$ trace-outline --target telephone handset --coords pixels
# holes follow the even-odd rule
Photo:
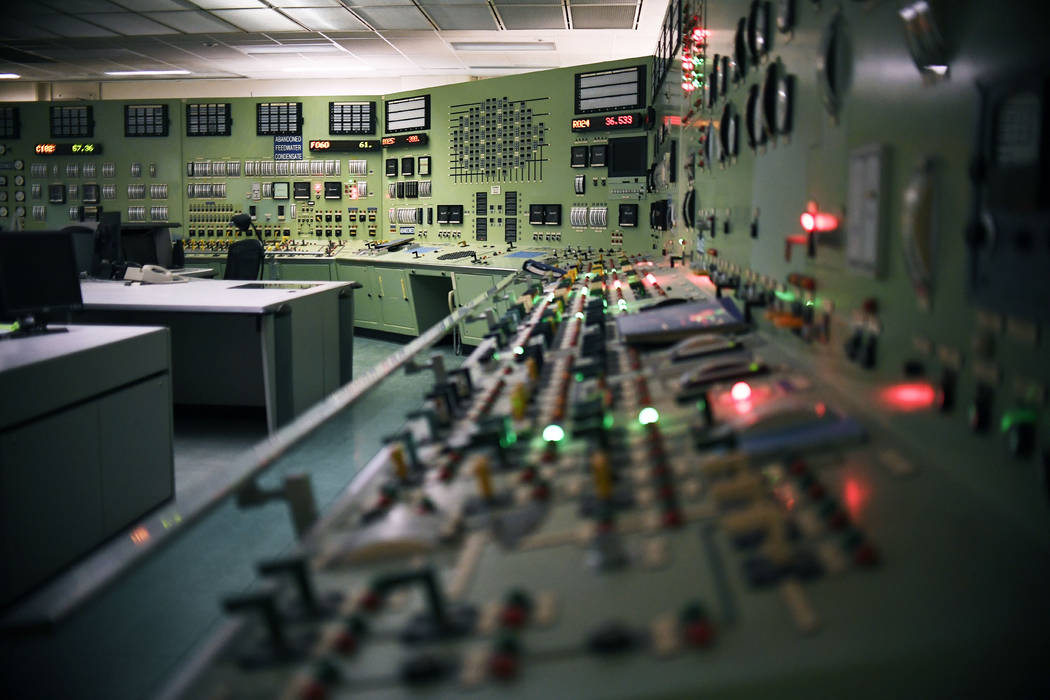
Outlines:
[[[188,281],[187,279],[175,274],[163,267],[157,265],[147,264],[140,268],[132,266],[127,267],[124,278],[127,281],[144,283],[149,284],[162,284],[184,282]]]

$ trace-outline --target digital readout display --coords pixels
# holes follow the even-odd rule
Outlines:
[[[39,143],[35,145],[34,152],[38,155],[94,155],[102,153],[103,148],[101,143]]]
[[[353,152],[377,150],[380,148],[380,141],[376,139],[366,140],[339,140],[326,139],[322,140],[309,140],[309,150],[313,152]]]
[[[622,113],[610,115],[578,118],[571,119],[571,131],[577,131],[608,130],[642,128],[643,124],[643,115],[639,113]]]

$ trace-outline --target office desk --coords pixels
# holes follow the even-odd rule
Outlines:
[[[0,497],[0,606],[31,589],[173,495],[172,423],[169,333],[166,329],[101,326],[70,326],[66,332],[0,341]]]
[[[80,322],[165,325],[172,331],[172,372],[175,403],[200,405],[265,406],[269,431],[292,419],[352,377],[353,297],[354,282],[313,282],[299,283],[196,280],[183,283],[156,285],[127,285],[115,282],[83,281],[81,287],[85,310],[75,315]]]

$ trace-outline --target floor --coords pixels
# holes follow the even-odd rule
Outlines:
[[[127,700],[153,697],[194,649],[218,629],[223,619],[219,601],[223,595],[245,591],[256,581],[255,562],[287,552],[295,540],[286,508],[278,503],[241,511],[232,503],[225,503],[69,619],[55,634],[0,640],[0,697]],[[407,411],[419,406],[430,380],[398,372],[291,450],[259,481],[262,486],[276,485],[284,473],[309,472],[316,500],[322,513],[381,445],[383,436],[397,432]],[[212,470],[222,469],[235,456],[265,436],[264,416],[257,411],[179,410],[176,415],[175,463],[177,493],[192,487]],[[354,371],[356,377],[402,346],[393,336],[357,335],[354,347]],[[445,358],[446,366],[455,367],[462,361],[447,344],[433,349]]]

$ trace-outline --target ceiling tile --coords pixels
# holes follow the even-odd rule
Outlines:
[[[384,70],[409,71],[415,68],[415,65],[404,56],[399,54],[387,56],[369,56],[364,59],[369,65],[378,70]]]
[[[36,38],[52,37],[57,35],[45,28],[46,23],[42,23],[43,27],[9,18],[6,18],[0,25],[0,37],[13,39]]]
[[[60,15],[49,16],[47,23],[47,28],[57,34],[68,37],[91,37],[114,36],[114,33],[92,24],[80,20],[70,16]]]
[[[548,6],[552,5],[561,6],[561,0],[494,0],[494,4],[497,6],[524,5],[544,5]]]
[[[399,30],[406,29],[432,29],[431,25],[417,8],[411,5],[393,5],[395,6],[372,7],[362,8],[354,11],[373,27],[377,29]]]
[[[507,30],[539,29],[567,29],[564,13],[561,6],[517,5],[498,6],[497,10]]]
[[[140,12],[150,12],[173,11],[186,10],[188,3],[183,0],[118,0],[121,4],[129,10]]]
[[[228,9],[251,8],[258,8],[265,7],[264,3],[259,0],[189,0],[198,6],[207,9]]]
[[[189,33],[226,32],[236,31],[236,27],[221,21],[208,13],[200,11],[180,11],[178,12],[153,12],[146,15],[151,19],[169,26],[179,31]]]
[[[125,12],[125,9],[106,0],[44,0],[43,3],[33,3],[38,5],[44,4],[58,10],[75,14],[86,13],[119,12]]]
[[[361,21],[346,9],[341,7],[328,7],[324,8],[288,8],[283,10],[284,13],[307,28],[314,31],[345,30],[355,30],[368,28]]]
[[[158,35],[174,33],[172,29],[140,15],[131,13],[107,13],[105,14],[87,14],[81,15],[82,19],[92,22],[124,35]]]
[[[483,0],[417,0],[418,3],[428,9],[428,12],[431,7],[450,6],[462,6],[466,5],[483,6],[487,6],[487,3]]]
[[[630,5],[570,5],[573,29],[633,29],[637,6]]]
[[[498,26],[492,14],[487,5],[457,5],[455,6],[435,6],[425,7],[426,11],[441,30],[498,30]]]
[[[249,31],[293,31],[300,28],[293,21],[270,9],[235,9],[231,10],[217,10],[213,13],[220,18],[242,29]]]
[[[462,68],[463,64],[447,44],[435,33],[426,33],[403,31],[384,32],[383,36],[421,68]]]
[[[339,0],[270,0],[270,4],[280,8],[299,7],[331,7],[340,6]]]
[[[372,38],[350,39],[342,39],[335,41],[341,46],[359,56],[380,56],[401,55],[398,50],[382,39],[377,37],[373,33]]]

